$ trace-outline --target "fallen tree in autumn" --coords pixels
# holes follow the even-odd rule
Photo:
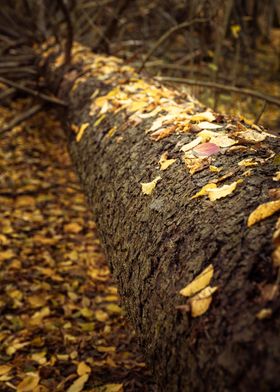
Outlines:
[[[118,58],[93,54],[88,48],[76,43],[73,48],[71,67],[64,67],[64,56],[56,53],[56,43],[50,41],[35,48],[51,90],[57,90],[59,99],[68,102],[68,107],[58,112],[69,137],[69,150],[94,216],[108,261],[119,289],[124,308],[139,337],[140,343],[162,391],[249,391],[256,388],[260,391],[278,390],[280,386],[279,371],[280,352],[279,335],[280,319],[279,309],[280,223],[276,213],[280,210],[279,187],[279,140],[262,128],[240,119],[212,112],[189,95],[139,75]]]

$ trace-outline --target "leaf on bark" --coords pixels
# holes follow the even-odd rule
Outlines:
[[[265,219],[269,217],[275,213],[280,210],[280,200],[275,200],[277,201],[271,201],[263,204],[257,207],[249,216],[247,223],[248,227],[252,226],[256,223]]]
[[[211,264],[203,270],[194,280],[179,292],[182,296],[190,297],[198,292],[208,286],[212,278],[214,273],[214,269],[212,264]]]

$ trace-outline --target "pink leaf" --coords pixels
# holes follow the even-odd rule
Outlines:
[[[216,144],[208,142],[200,144],[193,149],[193,153],[198,156],[203,156],[207,157],[218,153],[220,150],[220,149]]]

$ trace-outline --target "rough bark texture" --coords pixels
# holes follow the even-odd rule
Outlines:
[[[100,58],[96,64],[96,57],[85,50],[82,56],[76,48],[74,69],[88,71],[77,79],[71,91],[69,81],[75,73],[66,74],[61,90],[61,98],[71,97],[68,115],[69,144],[71,155],[93,212],[108,261],[118,285],[123,304],[134,327],[160,387],[164,391],[279,391],[280,385],[279,369],[280,359],[280,302],[277,294],[270,300],[264,293],[263,287],[276,283],[277,269],[272,266],[271,254],[273,250],[272,236],[277,214],[247,228],[248,215],[260,204],[269,201],[268,190],[278,185],[273,179],[278,168],[272,158],[252,167],[251,173],[243,174],[248,169],[237,165],[242,159],[250,157],[268,158],[277,148],[278,140],[268,137],[262,142],[247,144],[238,142],[246,147],[238,150],[227,148],[212,158],[212,164],[224,168],[220,173],[211,172],[208,167],[191,175],[183,161],[181,147],[196,137],[190,132],[174,132],[158,141],[153,140],[145,132],[159,115],[139,121],[131,121],[132,111],[94,107],[97,97],[104,96],[116,86],[127,86],[137,76],[128,69],[116,69],[122,66],[119,62],[106,75],[105,68],[116,60]],[[178,293],[185,286],[211,262],[215,268],[212,284],[219,287],[207,312],[195,319],[186,311],[179,310],[175,307],[188,301]],[[229,172],[233,172],[221,185],[243,178],[243,182],[230,196],[211,202],[206,196],[190,199],[201,187]],[[151,195],[143,195],[140,183],[152,181],[158,174],[162,177]],[[160,172],[158,162],[164,151],[177,161],[166,170]],[[170,93],[179,104],[192,98],[164,88],[164,95]],[[260,320],[255,316],[262,308],[272,309],[272,317]],[[243,125],[236,120],[215,115],[220,124]],[[89,123],[78,143],[73,128],[77,130],[83,123]],[[194,101],[196,111],[206,110]],[[149,81],[156,88],[162,88]]]

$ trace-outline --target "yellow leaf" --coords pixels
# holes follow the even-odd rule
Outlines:
[[[83,135],[85,130],[88,128],[89,124],[88,122],[83,124],[82,124],[76,136],[76,140],[78,143],[81,139]]]
[[[211,122],[215,120],[216,118],[213,114],[212,112],[206,111],[207,112],[198,113],[192,116],[191,116],[190,120],[193,121],[199,122],[203,121],[207,121]]]
[[[260,310],[256,315],[256,317],[260,320],[261,320],[271,317],[272,313],[272,310],[269,308],[264,308]]]
[[[83,376],[83,375],[91,373],[91,368],[84,362],[80,362],[77,367],[77,372],[79,376]]]
[[[180,291],[180,294],[184,296],[189,297],[195,294],[201,290],[208,286],[213,276],[214,270],[213,265],[211,264],[203,270],[193,281]]]
[[[233,37],[237,39],[239,36],[239,32],[240,34],[241,29],[240,25],[232,25],[231,28],[231,30]]]
[[[31,355],[31,359],[41,365],[45,364],[47,361],[45,357],[46,356],[46,352],[42,351],[44,352],[41,352],[35,353]]]
[[[0,376],[8,374],[12,368],[12,366],[8,365],[0,365]]]
[[[74,382],[67,390],[67,392],[81,392],[83,390],[84,386],[87,381],[89,377],[89,374],[85,374],[83,375],[74,381]]]
[[[99,125],[106,117],[106,115],[104,114],[102,115],[95,121],[94,125],[95,127]]]
[[[273,178],[274,181],[280,181],[280,171],[279,171],[277,172],[276,172],[274,177]]]
[[[216,172],[217,173],[221,171],[223,169],[212,165],[210,165],[209,168],[211,172]]]
[[[82,226],[77,223],[73,222],[74,223],[71,223],[64,225],[63,230],[64,228],[64,232],[68,233],[72,233],[76,234],[83,230]]]
[[[228,185],[224,185],[215,189],[208,189],[208,196],[211,202],[227,196],[231,194],[236,188],[238,183],[242,182],[242,180],[238,180]]]
[[[252,158],[248,158],[244,159],[238,162],[238,166],[242,166],[246,167],[251,166],[256,166],[259,164]]]
[[[17,392],[33,392],[39,383],[40,379],[38,374],[34,373],[28,373],[28,375],[18,384],[17,388]]]
[[[192,199],[202,196],[208,195],[208,192],[209,190],[217,188],[217,185],[213,183],[209,183],[207,184],[201,188],[202,189],[193,196],[190,198]]]
[[[247,224],[249,228],[250,227],[256,223],[269,217],[275,213],[280,210],[280,200],[275,200],[277,201],[273,201],[265,203],[257,207],[249,216]]]
[[[161,171],[165,170],[174,163],[176,162],[176,159],[168,159],[168,153],[166,152],[162,154],[159,161],[160,169]]]
[[[108,312],[114,313],[118,313],[118,314],[122,313],[122,309],[116,304],[112,304],[114,303],[106,305],[106,310],[107,308]]]
[[[212,301],[212,294],[216,291],[218,287],[212,287],[208,286],[201,291],[193,297],[190,300],[191,309],[191,313],[192,317],[198,317],[205,313],[208,309]]]
[[[148,183],[141,183],[142,189],[142,193],[146,195],[150,195],[152,193],[155,188],[158,181],[162,179],[161,178],[160,176],[157,176],[154,180]]]
[[[96,310],[94,314],[95,314],[95,317],[98,321],[103,322],[107,320],[109,316],[108,315],[108,314],[101,310]]]
[[[14,257],[15,255],[13,251],[11,250],[8,250],[0,252],[0,262],[8,260]]]
[[[49,316],[51,313],[50,308],[48,307],[44,307],[39,311],[37,312],[31,317],[30,324],[34,326],[35,325],[39,325],[45,317]]]

